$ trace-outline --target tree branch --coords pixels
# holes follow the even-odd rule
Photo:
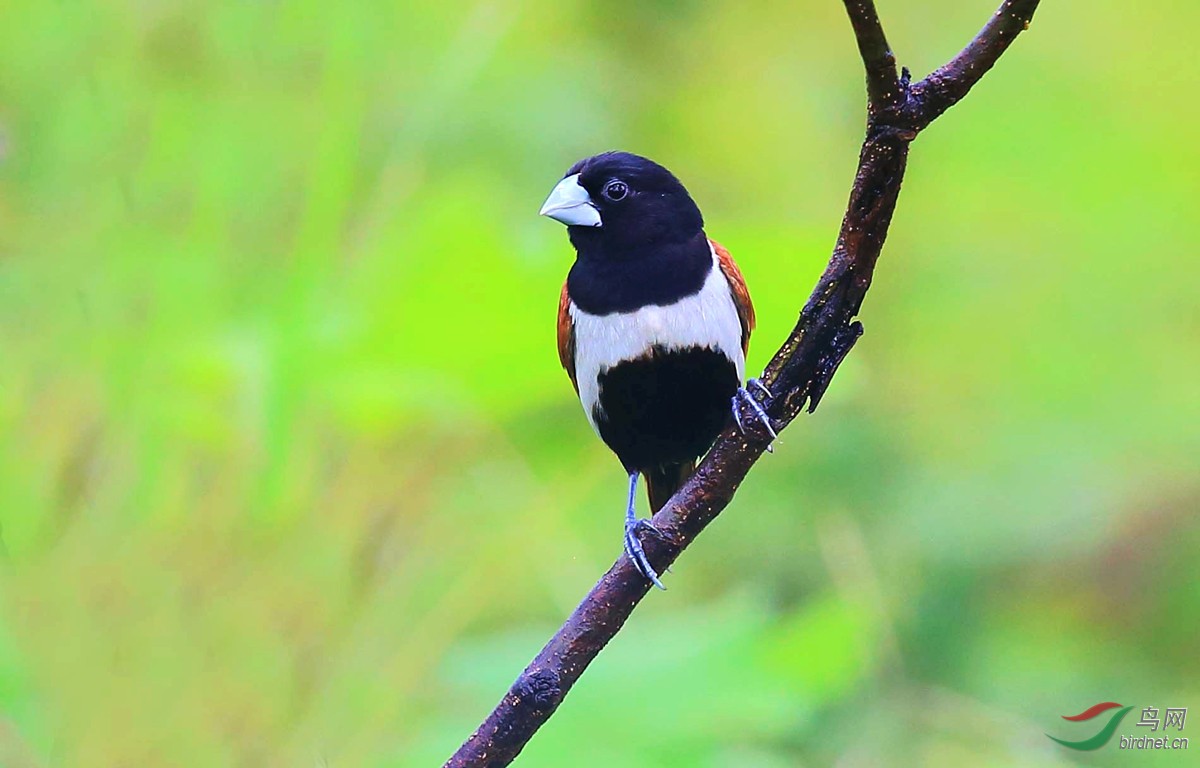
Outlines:
[[[963,98],[1008,48],[1019,33],[1028,29],[1040,0],[1006,0],[972,41],[949,62],[936,70],[920,82],[912,86],[910,98],[920,120],[919,128],[923,128]]]
[[[951,61],[915,85],[896,77],[895,62],[871,0],[844,0],[868,77],[868,126],[846,212],[830,261],[799,317],[797,325],[767,367],[763,379],[774,394],[765,407],[780,431],[805,409],[814,411],[840,363],[862,333],[862,324],[855,320],[870,283],[895,208],[907,160],[908,146],[919,132],[966,94],[1029,23],[1039,0],[1007,0],[971,43]],[[446,764],[446,768],[498,767],[510,764],[537,729],[550,717],[588,665],[619,630],[651,586],[623,553],[514,683],[497,706]],[[769,437],[759,426],[744,435],[730,427],[722,433],[696,472],[652,521],[664,538],[646,537],[644,551],[661,574],[729,502],[752,465],[767,448]],[[745,424],[758,425],[747,413]]]
[[[843,0],[854,31],[867,78],[868,107],[894,104],[900,94],[900,83],[897,75],[895,58],[890,48],[872,0]]]

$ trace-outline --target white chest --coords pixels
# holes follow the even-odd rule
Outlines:
[[[598,375],[619,362],[638,358],[657,345],[666,348],[708,347],[724,353],[735,365],[739,381],[744,379],[744,357],[741,347],[741,325],[729,286],[714,256],[713,268],[698,293],[666,306],[647,306],[632,312],[599,316],[586,313],[572,303],[569,308],[574,323],[575,345],[575,369],[580,398],[589,422],[596,428],[593,412],[599,397]]]

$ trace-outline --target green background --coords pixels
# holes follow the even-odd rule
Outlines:
[[[449,0],[438,3],[8,1],[0,11],[0,522],[5,550],[0,597],[0,766],[426,766],[445,760],[619,552],[625,477],[588,425],[554,354],[554,309],[572,254],[561,226],[535,215],[547,192],[576,158],[624,147],[656,158],[680,175],[744,270],[760,315],[748,368],[759,370],[790,329],[833,246],[865,121],[861,67],[840,2]],[[1115,749],[1073,754],[1045,737],[1086,738],[1100,726],[1060,720],[1097,702],[1199,709],[1200,343],[1196,3],[1179,0],[1131,4],[1046,0],[1031,29],[978,88],[915,143],[895,222],[862,316],[866,331],[816,415],[798,420],[751,473],[732,505],[676,565],[524,753],[520,766],[1125,765],[1136,759]],[[992,13],[994,0],[880,0],[898,58],[919,77],[950,57]],[[1184,755],[1137,754],[1138,765],[1183,765]]]

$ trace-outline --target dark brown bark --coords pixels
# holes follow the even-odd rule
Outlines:
[[[856,318],[871,281],[898,198],[911,140],[935,119],[965,96],[1030,22],[1039,0],[1007,0],[959,55],[918,83],[909,83],[907,70],[900,77],[872,0],[843,0],[854,31],[867,76],[868,106],[867,130],[846,212],[830,262],[800,314],[796,327],[766,368],[763,380],[774,394],[765,407],[780,431],[803,410],[814,411],[837,368],[863,331]],[[482,724],[446,763],[447,768],[507,766],[558,706],[591,661],[615,635],[651,586],[623,554],[527,667]],[[654,566],[661,574],[730,501],[744,477],[769,444],[769,435],[743,410],[747,435],[727,428],[692,477],[652,520],[664,539],[644,538],[645,551]]]

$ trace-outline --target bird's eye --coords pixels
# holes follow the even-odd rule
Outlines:
[[[628,195],[629,189],[626,183],[618,180],[614,180],[609,182],[603,189],[603,194],[605,198],[613,202],[617,202],[622,200]]]

